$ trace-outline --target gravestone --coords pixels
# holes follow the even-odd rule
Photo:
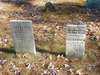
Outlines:
[[[36,54],[36,51],[34,38],[32,34],[33,33],[32,26],[32,21],[28,20],[11,20],[10,23],[11,28],[14,42],[14,44],[16,52],[28,52]]]
[[[73,57],[80,57],[78,58],[83,57],[85,50],[85,45],[86,31],[86,25],[84,24],[82,25],[67,25],[66,28],[66,53],[65,51],[66,56]]]

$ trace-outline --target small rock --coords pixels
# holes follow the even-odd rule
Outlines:
[[[3,69],[2,65],[0,65],[0,70]]]
[[[71,69],[73,68],[69,69],[69,72],[72,74],[70,75],[75,75],[75,69]]]
[[[64,64],[65,69],[66,68],[70,68],[71,66],[67,64]]]
[[[53,59],[51,54],[49,57],[50,61],[51,60]]]
[[[54,69],[55,66],[51,63],[48,65],[48,69]]]
[[[69,59],[67,58],[65,58],[65,61],[69,62]]]
[[[76,71],[76,75],[85,75],[83,71],[83,69],[80,69]]]
[[[0,54],[2,54],[4,53],[0,51]]]
[[[41,75],[48,75],[48,70],[44,70],[42,74],[41,72]]]
[[[64,59],[64,55],[61,55],[61,58]]]
[[[16,75],[20,75],[20,71],[19,70],[14,72],[15,74]]]
[[[0,60],[0,65],[4,65],[7,61],[8,60]]]
[[[27,67],[26,68],[30,70],[32,69],[32,65],[28,63]]]
[[[60,58],[60,55],[58,55],[57,58]]]
[[[4,60],[3,59],[2,64],[5,64],[7,61],[8,60]]]
[[[15,70],[19,70],[18,66],[17,68],[16,65],[13,65],[12,69],[15,71]]]

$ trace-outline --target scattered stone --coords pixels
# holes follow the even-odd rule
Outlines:
[[[15,73],[15,75],[21,75],[19,70],[17,70],[13,73]]]
[[[75,75],[75,69],[70,68],[69,71],[71,74],[71,75]]]
[[[84,70],[82,69],[80,69],[76,71],[76,75],[85,75]]]
[[[26,68],[30,70],[31,70],[33,66],[29,63],[28,63]]]
[[[60,55],[58,55],[57,57],[59,60],[60,56]]]
[[[0,60],[0,65],[4,65],[7,61],[8,60]]]
[[[42,74],[41,72],[41,75],[48,75],[48,70],[44,70]]]
[[[53,59],[52,55],[50,55],[49,58],[51,61]]]
[[[70,67],[71,69],[71,66],[67,64],[64,64],[64,67],[69,69]]]
[[[48,66],[48,69],[54,69],[56,67],[53,65],[54,64],[50,62]]]
[[[65,58],[65,61],[69,62],[69,59],[67,58]]]
[[[0,66],[0,70],[4,69],[3,68],[1,64]]]

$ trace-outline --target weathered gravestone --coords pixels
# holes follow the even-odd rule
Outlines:
[[[66,53],[65,51],[66,56],[72,57],[76,57],[80,58],[83,57],[85,50],[85,45],[86,31],[86,25],[84,24],[82,25],[67,25],[66,28]]]
[[[13,36],[14,44],[16,52],[28,52],[36,54],[35,43],[34,38],[32,34],[33,33],[32,30],[32,22],[29,20],[11,20],[10,23]]]

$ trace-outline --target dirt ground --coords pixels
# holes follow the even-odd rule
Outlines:
[[[70,6],[60,5],[55,5],[57,10],[54,12],[47,11],[43,11],[44,7],[36,6],[31,3],[22,4],[20,5],[8,2],[0,2],[0,75],[100,75],[100,60],[99,62],[100,56],[100,21],[99,10],[90,10],[83,7]],[[25,19],[32,20],[33,24],[34,36],[35,36],[36,46],[40,51],[39,52],[38,51],[36,56],[29,53],[18,53],[15,55],[10,51],[6,51],[13,48],[13,43],[10,28],[9,21],[13,19]],[[65,36],[64,27],[69,23],[78,23],[80,20],[87,24],[87,30],[86,49],[86,53],[83,59],[71,59],[64,56],[63,53],[65,49],[65,45],[64,40],[65,42]]]

